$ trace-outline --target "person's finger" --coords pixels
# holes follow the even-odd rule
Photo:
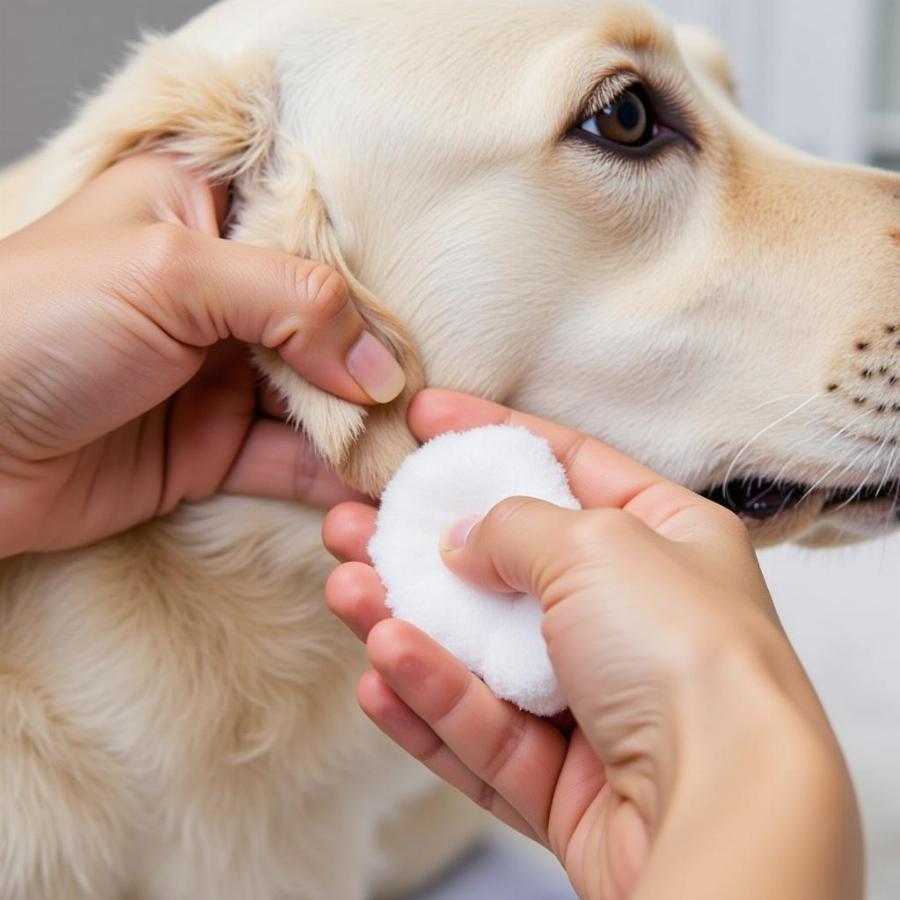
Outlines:
[[[231,193],[228,185],[222,182],[218,182],[209,185],[210,195],[213,214],[215,218],[216,230],[216,235],[221,235],[223,230],[226,225],[231,206]]]
[[[437,735],[473,774],[495,790],[522,815],[537,834],[545,836],[556,783],[566,757],[567,741],[551,724],[528,714],[495,697],[487,686],[465,668],[458,660],[413,626],[395,619],[388,619],[375,626],[370,633],[367,645],[370,662],[392,689]]]
[[[260,411],[265,415],[275,419],[285,419],[288,414],[288,408],[287,403],[281,393],[276,390],[267,382],[259,387],[258,391],[257,404]]]
[[[211,237],[178,225],[164,223],[141,227],[130,274],[137,277],[131,291],[124,291],[129,301],[179,343],[194,347],[208,347],[228,336],[277,350],[295,371],[321,388],[356,403],[388,402],[401,393],[406,382],[403,371],[391,352],[372,334],[353,302],[344,279],[331,267],[273,251]]]
[[[357,561],[365,563],[371,563],[368,553],[368,544],[374,531],[377,512],[371,504],[357,503],[340,504],[330,511],[323,524],[323,541],[327,549],[340,561]]]
[[[636,495],[651,485],[662,480],[661,476],[622,453],[592,438],[553,422],[515,411],[501,405],[475,397],[446,390],[428,389],[421,392],[413,399],[408,416],[410,427],[418,439],[425,441],[448,431],[462,431],[490,424],[508,424],[522,426],[547,440],[557,457],[567,470],[573,493],[585,507],[622,507]]]
[[[371,671],[363,675],[358,685],[357,694],[360,707],[384,733],[436,775],[503,822],[531,839],[540,840],[532,828],[508,802],[463,764],[460,760],[422,719],[417,716],[397,695],[377,672]]]
[[[736,540],[750,543],[749,534],[745,525],[736,514],[684,487],[661,479],[634,496],[623,508],[661,536],[674,541],[709,540],[715,541]]]
[[[447,390],[428,389],[421,392],[413,399],[408,416],[411,429],[422,442],[448,431],[460,431],[491,424],[509,424],[522,426],[547,440],[560,462],[565,466],[573,492],[585,508],[606,507],[625,509],[647,525],[670,539],[687,539],[710,531],[734,518],[724,509],[683,487],[670,482],[657,473],[617,450],[591,437],[553,422],[512,410],[487,400]],[[735,528],[739,531],[739,523],[734,519]]]
[[[328,607],[339,618],[365,643],[372,628],[390,615],[385,605],[385,590],[374,570],[369,566],[358,562],[344,563],[332,572],[326,584],[325,594]]]
[[[444,563],[461,578],[485,590],[512,593],[526,593],[541,597],[545,605],[553,601],[546,591],[560,574],[574,569],[584,561],[594,564],[611,555],[619,561],[616,548],[621,548],[638,530],[648,530],[629,514],[619,510],[576,511],[562,508],[535,498],[517,497],[501,501],[480,520],[464,520],[448,528],[441,537],[441,552]]]
[[[172,398],[165,417],[165,425],[160,440],[165,442],[165,473],[159,511],[167,512],[183,501],[202,499],[219,490],[245,442],[253,420],[253,373],[246,364],[246,350],[237,341],[224,341],[202,353],[202,363],[194,376]],[[131,396],[138,396],[138,390],[134,390]]]
[[[247,433],[240,451],[221,487],[223,492],[296,501],[326,509],[344,502],[363,500],[363,496],[341,482],[335,472],[325,463],[305,436],[288,425],[274,420],[261,419],[254,422]]]

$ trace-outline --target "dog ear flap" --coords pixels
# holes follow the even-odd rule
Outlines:
[[[341,253],[325,204],[315,187],[312,166],[300,146],[284,141],[266,167],[266,175],[240,194],[238,223],[232,235],[235,239],[327,262],[345,278],[356,306],[372,332],[391,349],[406,374],[406,389],[390,404],[362,407],[327,394],[296,375],[273,350],[255,349],[257,363],[285,398],[292,420],[301,425],[322,455],[334,466],[345,481],[362,491],[377,496],[405,456],[417,447],[406,425],[406,410],[412,395],[424,385],[422,366],[412,340],[403,323],[357,280]]]
[[[258,172],[271,150],[277,123],[277,95],[272,65],[258,55],[226,60],[194,50],[173,37],[151,36],[143,41],[128,64],[106,83],[99,93],[82,107],[73,123],[45,147],[41,183],[36,185],[29,212],[34,216],[54,206],[119,159],[136,152],[161,147],[183,156],[219,181],[229,181]]]
[[[291,419],[306,432],[319,451],[353,487],[374,495],[380,492],[401,460],[417,446],[404,421],[409,398],[423,383],[422,370],[410,336],[402,323],[354,278],[342,255],[322,198],[316,190],[311,165],[300,148],[282,137],[276,149],[277,87],[271,63],[258,57],[222,60],[180,43],[177,36],[146,40],[133,60],[84,108],[72,126],[51,142],[42,169],[48,173],[41,196],[33,198],[36,214],[49,209],[121,157],[158,146],[182,155],[188,163],[231,185],[233,194],[230,238],[322,261],[339,271],[349,285],[354,302],[373,333],[391,348],[407,375],[406,391],[388,405],[361,407],[331,396],[298,377],[273,350],[254,349],[256,363],[286,400]]]

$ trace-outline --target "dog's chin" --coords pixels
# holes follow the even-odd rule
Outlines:
[[[861,542],[888,535],[900,529],[900,509],[892,499],[879,500],[850,505],[841,509],[826,510],[814,523],[809,531],[796,539],[796,543],[812,548],[837,546]]]
[[[705,496],[730,509],[744,520],[756,546],[765,547],[790,541],[808,547],[831,547],[859,542],[890,534],[900,528],[900,480],[877,484],[812,490],[801,482],[775,482],[760,478],[750,478],[701,491]]]

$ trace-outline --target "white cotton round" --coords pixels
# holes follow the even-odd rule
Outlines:
[[[537,598],[480,591],[463,582],[442,563],[438,541],[447,527],[460,519],[486,514],[497,503],[510,496],[531,496],[573,510],[581,507],[569,489],[566,474],[546,441],[521,427],[489,426],[461,433],[443,434],[406,458],[384,492],[369,553],[387,592],[387,606],[396,617],[413,623],[461,660],[472,671],[481,677],[496,695],[540,716],[550,716],[565,708],[541,632],[542,611]]]

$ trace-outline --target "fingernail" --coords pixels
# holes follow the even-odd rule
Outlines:
[[[404,372],[389,350],[370,332],[364,332],[348,353],[346,360],[347,369],[356,381],[373,400],[379,403],[386,403],[394,399],[403,391],[406,382]]]
[[[457,550],[462,548],[465,544],[470,533],[483,517],[479,516],[475,516],[461,520],[451,525],[441,536],[440,545],[442,550]]]

